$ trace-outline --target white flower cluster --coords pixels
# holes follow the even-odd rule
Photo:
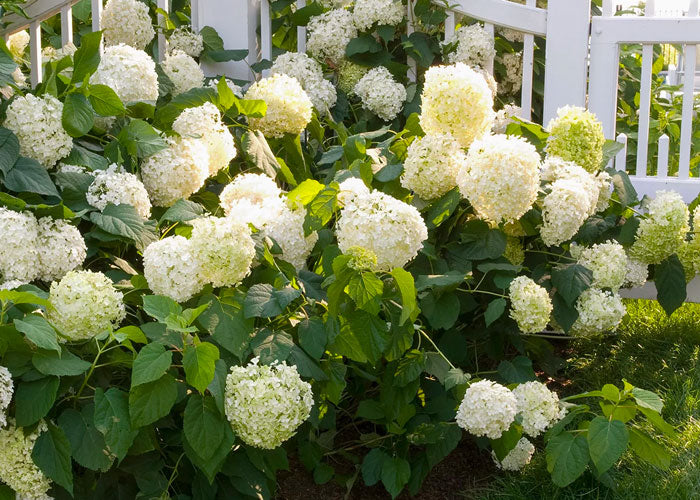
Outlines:
[[[583,248],[578,259],[578,263],[591,270],[593,275],[593,279],[592,286],[599,288],[609,288],[616,291],[623,286],[627,273],[627,263],[628,259],[625,250],[620,244],[610,241],[599,244],[595,244],[588,248]]]
[[[0,448],[2,452],[0,456],[0,480],[15,491],[18,499],[51,500],[47,493],[51,486],[51,483],[34,462],[31,455],[36,441],[40,434],[48,428],[42,421],[34,431],[26,435],[23,428],[16,426],[14,421],[10,421],[7,429],[0,429]]]
[[[4,125],[16,135],[19,141],[21,155],[34,159],[47,168],[51,168],[61,159],[69,154],[73,145],[72,139],[64,129],[62,123],[63,104],[56,98],[49,94],[39,97],[30,94],[15,98],[7,109]]]
[[[210,283],[215,287],[232,286],[237,284],[250,273],[251,265],[255,256],[255,245],[248,226],[230,218],[204,217],[192,221],[191,250],[194,260],[199,264],[201,280],[205,283]]]
[[[286,134],[299,135],[312,119],[312,103],[300,84],[295,78],[282,74],[276,74],[255,83],[249,88],[246,94],[246,99],[260,99],[265,101],[267,105],[267,114],[261,118],[248,118],[251,128],[260,130],[267,137],[281,138]]]
[[[446,41],[442,42],[442,46],[456,44],[455,50],[446,55],[448,63],[455,63],[460,62],[472,66],[484,67],[489,60],[495,56],[494,38],[492,33],[488,32],[481,24],[477,23],[471,25],[459,27]]]
[[[140,216],[147,220],[150,216],[151,205],[146,188],[136,175],[127,172],[120,166],[112,164],[105,170],[95,172],[94,180],[86,192],[86,199],[89,204],[99,210],[103,210],[110,203],[115,205],[126,204],[132,205],[136,209]]]
[[[276,241],[282,250],[282,259],[290,263],[298,270],[305,267],[306,261],[318,240],[318,235],[315,231],[308,236],[305,236],[303,226],[306,214],[306,210],[302,207],[297,207],[292,209],[285,205],[280,213],[263,226],[262,230],[265,235]]]
[[[48,217],[37,220],[31,212],[15,212],[0,206],[0,232],[6,239],[0,249],[0,273],[4,281],[16,281],[26,283],[38,278],[48,281],[61,278],[65,274],[81,265],[86,255],[86,245],[78,229],[63,220],[54,220]]]
[[[344,9],[335,9],[318,16],[312,17],[307,26],[308,33],[307,50],[315,58],[322,61],[328,60],[335,64],[344,59],[347,44],[358,35],[354,22],[352,13]]]
[[[492,94],[483,76],[464,64],[459,63],[449,66],[433,66],[425,74],[425,81],[422,96],[422,112],[420,118],[420,125],[426,133],[449,133],[458,141],[463,148],[468,148],[475,139],[489,132],[493,125],[494,118]]]
[[[14,82],[15,87],[22,88],[26,87],[26,75],[22,72],[21,67],[18,66],[12,73],[12,77]],[[14,95],[15,89],[12,85],[7,85],[0,88],[0,95],[2,98],[9,99]]]
[[[509,290],[509,297],[511,301],[511,306],[510,317],[516,321],[520,330],[524,333],[535,333],[543,331],[549,322],[553,306],[546,289],[536,283],[528,277],[524,276],[518,276],[510,283]]]
[[[14,393],[14,386],[12,376],[9,370],[5,366],[0,366],[0,428],[4,428],[7,424],[7,410],[11,402],[12,397]]]
[[[178,27],[173,31],[168,40],[168,51],[171,53],[177,51],[183,52],[192,57],[199,57],[204,48],[203,39],[201,35],[192,31],[186,27]]]
[[[100,23],[106,45],[111,46],[124,43],[142,51],[150,42],[155,34],[149,13],[149,8],[146,3],[136,0],[108,0],[102,13]]]
[[[502,64],[506,71],[504,78],[499,81],[498,89],[498,93],[502,95],[510,95],[515,94],[520,91],[522,84],[522,52],[506,52],[496,58],[496,60]]]
[[[535,451],[534,445],[525,437],[521,437],[521,438],[516,445],[506,456],[502,461],[498,460],[494,452],[492,450],[492,457],[496,465],[500,469],[510,471],[518,471],[520,470],[530,463],[532,457]]]
[[[467,157],[467,168],[460,171],[457,177],[457,182],[463,196],[468,199],[479,216],[493,222],[509,222],[517,220],[529,210],[536,199],[540,183],[540,158],[535,148],[523,138],[503,135],[489,135],[475,141],[470,148]]]
[[[522,419],[523,431],[531,437],[536,437],[546,430],[549,426],[560,420],[565,415],[565,409],[560,407],[558,395],[554,392],[549,390],[545,385],[537,381],[532,381],[519,384],[513,391],[517,400],[518,410]]]
[[[54,281],[51,286],[49,298],[50,306],[47,311],[47,318],[62,334],[62,341],[80,341],[90,339],[119,325],[125,316],[125,310],[122,293],[117,291],[108,277],[99,272],[85,271],[73,271],[68,273],[58,282]]]
[[[467,169],[467,158],[456,141],[450,135],[439,134],[427,134],[422,138],[418,138],[408,147],[406,159],[404,163],[404,171],[401,177],[401,185],[405,188],[413,191],[424,200],[432,200],[441,196],[457,185],[457,174],[463,169]]]
[[[21,30],[9,36],[6,42],[7,47],[16,62],[21,62],[23,59],[24,53],[30,41],[30,36],[27,30]]]
[[[220,113],[214,104],[208,102],[200,106],[186,109],[182,111],[173,124],[172,129],[182,137],[189,137],[201,139],[207,148],[209,158],[208,167],[208,172],[211,176],[215,175],[223,168],[228,166],[231,160],[235,158],[237,152],[235,147],[234,138],[222,121]]]
[[[194,88],[204,87],[204,74],[198,63],[191,56],[180,50],[175,50],[167,54],[161,65],[164,72],[169,78],[174,85],[173,95],[177,95]]]
[[[636,239],[630,250],[630,257],[648,264],[657,264],[675,252],[682,244],[689,229],[689,213],[688,208],[679,194],[672,191],[659,191],[649,205],[647,217],[642,219],[636,233]]]
[[[242,99],[244,94],[242,87],[236,84],[229,78],[224,78],[227,85],[234,95],[240,99]],[[206,83],[204,87],[217,89],[220,78],[213,78]]]
[[[511,390],[499,384],[489,380],[482,380],[470,385],[467,389],[456,415],[456,423],[462,428],[476,436],[485,436],[491,439],[497,439],[501,437],[502,433],[509,429],[515,418],[518,411],[517,406],[517,399]]]
[[[338,88],[347,95],[353,95],[355,86],[369,70],[367,67],[360,65],[348,60],[344,60],[340,65],[338,69]]]
[[[550,121],[547,128],[550,132],[547,142],[546,150],[548,155],[561,157],[565,160],[575,162],[589,172],[594,173],[600,170],[603,154],[603,147],[605,139],[601,122],[597,120],[596,116],[583,108],[574,106],[565,106],[557,109],[557,117]]]
[[[406,8],[400,0],[355,0],[353,12],[353,17],[354,23],[358,30],[364,31],[376,24],[394,26],[399,24],[403,20],[406,10]]]
[[[287,52],[277,57],[271,69],[272,74],[284,74],[297,79],[310,99],[314,107],[321,113],[328,113],[330,109],[335,105],[337,98],[335,87],[332,83],[324,78],[321,65],[316,61],[304,53],[291,52]]]
[[[158,97],[158,78],[155,67],[155,61],[143,51],[124,44],[120,44],[105,48],[96,72],[90,77],[90,83],[107,85],[114,90],[122,102],[127,103],[138,101],[156,101]]]
[[[143,253],[144,275],[151,290],[156,294],[166,296],[178,302],[183,302],[188,300],[202,289],[204,285],[200,275],[200,266],[193,253],[191,241],[181,236],[172,236],[150,244]]]
[[[168,147],[147,158],[141,165],[142,181],[148,192],[153,204],[157,206],[170,206],[180,199],[185,199],[200,189],[209,175],[209,157],[206,146],[201,140],[184,138],[166,138]]]
[[[391,121],[399,114],[407,97],[407,92],[405,87],[400,83],[395,80],[391,74],[385,67],[381,66],[372,69],[367,72],[354,87],[353,92],[360,98],[363,108],[368,110],[376,115],[385,121]]]
[[[344,204],[336,228],[338,245],[343,253],[353,247],[362,247],[376,254],[378,269],[387,271],[397,267],[402,267],[416,256],[428,234],[425,222],[416,208],[379,191],[371,191],[364,186],[364,191],[361,187],[351,196],[339,195],[339,200]],[[347,185],[345,180],[341,185],[341,192],[351,185]]]
[[[590,335],[615,330],[622,320],[626,313],[626,309],[619,294],[594,288],[589,288],[582,293],[577,300],[575,307],[579,314],[577,319],[571,329],[574,334],[583,335]]]
[[[502,109],[496,112],[492,132],[495,134],[505,134],[507,127],[511,122],[513,117],[519,117],[522,111],[521,107],[507,103]]]
[[[293,436],[299,426],[307,420],[314,402],[311,386],[300,378],[295,366],[289,366],[285,363],[262,366],[258,364],[258,358],[254,358],[248,366],[233,366],[226,379],[225,398],[225,412],[235,434],[248,445],[264,449],[274,449]]]
[[[648,264],[629,258],[628,257],[626,265],[626,272],[624,284],[623,286],[631,288],[634,287],[640,287],[644,285],[648,278]]]

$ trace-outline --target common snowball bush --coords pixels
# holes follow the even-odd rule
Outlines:
[[[408,148],[401,182],[402,186],[413,191],[424,200],[432,200],[441,196],[456,186],[458,173],[462,170],[468,170],[467,158],[457,143],[451,136],[442,134],[429,134],[415,140]]]
[[[476,436],[485,436],[491,439],[498,439],[510,426],[514,420],[517,413],[517,400],[512,391],[501,385],[488,380],[483,380],[471,384],[467,389],[457,412],[456,419],[457,425]]]
[[[86,193],[86,200],[92,206],[103,211],[109,204],[117,205],[126,204],[133,206],[141,217],[149,219],[151,211],[151,204],[146,188],[136,175],[127,172],[120,166],[112,164],[105,170],[95,172],[94,180],[90,185]]]
[[[500,462],[492,450],[492,456],[497,468],[509,471],[518,471],[520,470],[530,463],[532,457],[535,451],[535,446],[526,438],[522,436],[515,446]]]
[[[445,46],[456,45],[455,50],[447,54],[447,61],[451,63],[463,63],[473,67],[474,66],[484,67],[489,59],[495,56],[494,39],[492,34],[486,31],[484,27],[477,23],[466,26],[463,26],[457,29],[443,44]]]
[[[191,56],[184,52],[179,50],[175,50],[167,54],[161,65],[164,72],[173,84],[174,88],[174,94],[180,94],[194,88],[202,87],[204,84],[204,74],[199,65]]]
[[[385,67],[377,67],[367,72],[358,82],[353,89],[353,93],[357,95],[361,100],[363,107],[375,114],[385,121],[389,121],[395,118],[401,110],[406,97],[406,90],[403,85],[395,81],[390,72]]]
[[[145,49],[155,35],[151,22],[148,5],[138,0],[108,0],[102,12],[100,20],[100,26],[103,31],[106,46],[125,44],[141,50]]]
[[[337,100],[336,90],[333,84],[324,78],[322,67],[318,62],[304,53],[300,53],[288,52],[277,57],[271,69],[272,73],[284,74],[294,78],[299,82],[313,104],[314,108],[321,113],[327,113],[335,104]]]
[[[158,97],[158,78],[155,63],[145,52],[124,44],[120,44],[104,48],[97,70],[90,78],[90,83],[106,85],[115,91],[117,95],[123,103],[127,103],[139,101],[155,101]]]
[[[50,481],[42,472],[32,459],[32,452],[37,439],[42,431],[46,431],[46,424],[41,421],[35,430],[25,433],[25,429],[16,426],[14,421],[10,421],[7,428],[0,428],[0,448],[2,452],[0,456],[0,480],[11,488],[21,497],[42,500],[48,500],[52,498],[47,493],[51,485]]]
[[[525,333],[535,333],[544,330],[549,322],[551,313],[553,308],[550,297],[545,288],[537,284],[531,279],[525,276],[519,276],[510,282],[509,291],[509,297],[511,301],[511,306],[510,317],[515,320],[520,330]]]
[[[148,283],[149,287],[154,293],[168,297],[178,302],[183,302],[190,299],[204,287],[203,277],[200,271],[200,263],[193,251],[192,241],[184,237],[175,235],[150,244],[145,250],[143,255],[144,271],[144,276]]]
[[[168,39],[168,51],[172,53],[177,51],[181,51],[194,58],[199,57],[204,49],[204,43],[201,34],[192,32],[190,29],[181,26],[175,29]]]
[[[279,138],[286,134],[299,135],[312,119],[312,103],[302,87],[298,80],[284,74],[276,74],[251,85],[245,95],[246,99],[257,99],[264,100],[267,105],[267,112],[263,118],[250,118],[250,124],[252,128],[260,130],[265,136]]]

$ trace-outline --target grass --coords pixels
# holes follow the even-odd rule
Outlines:
[[[668,319],[657,303],[648,301],[628,301],[627,305],[629,314],[617,335],[602,339],[577,341],[573,346],[567,377],[572,381],[571,393],[598,389],[607,382],[621,386],[621,379],[625,378],[635,386],[655,391],[661,395],[665,403],[663,417],[676,427],[679,433],[678,439],[668,444],[673,456],[670,470],[665,471],[642,462],[630,453],[623,458],[614,475],[616,488],[608,488],[600,484],[588,473],[567,488],[559,489],[551,483],[546,467],[544,451],[538,451],[530,466],[521,473],[498,474],[484,490],[464,492],[466,498],[484,500],[520,499],[547,500],[599,499],[612,500],[679,500],[700,499],[700,304],[686,304]]]

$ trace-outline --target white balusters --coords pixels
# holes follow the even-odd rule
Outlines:
[[[29,28],[30,40],[30,59],[31,69],[30,80],[32,87],[36,87],[43,80],[42,54],[41,37],[41,26],[39,20],[36,20],[31,23]]]
[[[99,31],[101,28],[101,17],[103,9],[103,5],[102,0],[91,0],[92,10],[92,31]]]
[[[531,120],[532,96],[534,61],[534,35],[528,33],[524,33],[523,48],[522,73],[521,102],[521,118],[527,120]],[[536,7],[536,0],[526,0],[526,5],[532,7]]]
[[[160,62],[164,59],[167,48],[167,41],[164,34],[161,30],[158,35],[158,56]],[[157,0],[157,7],[165,12],[169,12],[169,0]],[[159,13],[157,16],[158,24],[160,27],[165,28],[166,24],[165,19],[163,15]]]
[[[444,22],[446,39],[449,39],[454,32],[456,27],[455,15],[455,11],[449,10],[447,14],[447,17]]]
[[[642,64],[640,88],[639,122],[638,131],[636,170],[636,175],[640,177],[646,176],[647,171],[649,129],[651,94],[651,85],[653,58],[653,44],[643,44],[642,51]],[[645,9],[645,17],[653,17],[655,10],[654,0],[648,0]]]
[[[658,150],[657,173],[657,177],[660,179],[668,177],[669,148],[669,138],[665,133],[658,139]]]
[[[608,40],[606,30],[611,29],[604,26],[602,22],[612,18],[614,13],[612,0],[604,0],[603,4],[602,15],[593,17],[592,24],[590,48],[589,93],[588,109],[595,114],[602,123],[605,137],[610,138],[615,137],[615,126],[617,107],[617,100],[619,49],[617,42]]]
[[[73,36],[72,13],[72,5],[67,5],[62,7],[60,12],[61,20],[61,31],[62,45],[64,46],[70,43],[73,43]]]
[[[623,145],[622,149],[616,154],[615,159],[615,166],[616,170],[622,171],[626,170],[627,144],[628,139],[626,134],[620,132],[615,141]]]
[[[306,53],[307,30],[305,26],[298,26],[297,29],[297,51],[300,53]],[[307,2],[306,0],[297,0],[297,8],[298,10],[306,6]]]
[[[684,67],[682,117],[680,146],[679,165],[679,178],[688,178],[689,174],[692,129],[693,121],[694,93],[694,84],[696,65],[696,44],[689,44],[685,46],[684,55],[685,62]],[[689,17],[698,17],[698,0],[691,0],[688,13]]]
[[[485,70],[488,71],[492,76],[494,73],[494,58],[490,56],[485,62]],[[490,23],[484,23],[484,29],[490,34],[493,39],[494,36],[494,25]]]
[[[408,0],[407,5],[407,35],[409,36],[415,31],[414,18],[413,4],[413,0]],[[417,78],[417,64],[414,58],[409,57],[407,62],[409,67],[407,74],[409,81],[416,82]]]
[[[261,11],[260,9],[261,23],[260,32],[261,40],[260,44],[261,48],[261,58],[263,59],[272,60],[272,42],[271,19],[270,6],[268,0],[261,0]],[[266,76],[269,74],[269,70],[265,70],[262,75]]]

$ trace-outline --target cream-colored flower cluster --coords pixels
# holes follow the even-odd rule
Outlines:
[[[505,134],[508,124],[512,123],[512,118],[520,116],[522,109],[518,106],[510,104],[506,104],[502,109],[496,112],[492,132],[495,134]]]
[[[89,204],[99,210],[104,210],[109,203],[116,205],[125,204],[132,205],[142,218],[149,219],[151,210],[151,205],[146,188],[136,175],[127,172],[120,166],[113,164],[106,169],[94,172],[94,180],[86,192],[86,199]]]
[[[400,0],[355,0],[353,11],[353,17],[354,23],[359,31],[365,31],[375,25],[385,25],[394,26],[400,24],[406,14],[406,8]]]
[[[547,428],[561,419],[565,415],[565,410],[560,407],[558,395],[554,392],[549,390],[545,385],[537,381],[532,381],[519,384],[513,391],[517,400],[518,412],[521,417],[521,423],[523,427],[523,432],[532,437],[536,437],[543,433]]]
[[[335,64],[339,63],[344,59],[346,47],[351,40],[357,37],[358,31],[354,24],[353,14],[345,9],[336,9],[311,18],[307,26],[308,33],[307,50],[312,56],[321,61],[329,61]]]
[[[368,67],[357,64],[348,60],[344,60],[340,65],[338,71],[338,88],[347,95],[353,95],[355,86],[365,76],[369,69]]]
[[[370,191],[365,187],[343,181],[339,200],[343,205],[336,227],[337,244],[344,253],[351,248],[360,246],[376,254],[378,269],[386,271],[403,266],[413,259],[421,248],[428,235],[425,222],[416,208],[379,191]]]
[[[166,296],[178,302],[184,302],[200,292],[204,285],[200,272],[200,266],[194,255],[191,241],[182,236],[172,236],[150,244],[143,253],[144,275],[150,288],[155,294]]]
[[[634,259],[650,264],[658,264],[679,249],[685,240],[689,227],[688,221],[689,217],[688,208],[679,194],[672,191],[658,191],[654,199],[649,203],[647,217],[641,220],[636,235],[636,239],[630,250],[630,256]]]
[[[50,480],[46,477],[32,459],[32,452],[36,441],[41,433],[47,430],[45,422],[40,422],[37,428],[32,432],[25,435],[24,429],[16,426],[15,421],[10,421],[8,427],[0,430],[0,448],[2,452],[0,456],[0,480],[15,491],[18,499],[51,500],[47,493],[51,486]]]
[[[25,51],[29,44],[30,40],[30,36],[28,30],[21,30],[9,36],[6,42],[7,47],[15,61],[20,62],[23,60]]]
[[[156,71],[155,63],[151,57],[143,51],[124,44],[105,47],[96,72],[90,77],[90,83],[106,85],[113,89],[124,104],[137,101],[146,101],[153,102],[157,100],[159,94],[158,87],[158,77]]]
[[[594,173],[600,171],[603,154],[603,146],[605,142],[602,126],[594,114],[582,108],[573,106],[565,106],[557,110],[557,117],[550,121],[547,128],[550,132],[547,142],[546,150],[548,155],[557,156],[567,161],[571,161],[581,166],[589,172]]]
[[[534,282],[531,278],[524,276],[518,276],[510,283],[509,290],[509,296],[511,303],[510,317],[515,320],[521,332],[526,333],[535,333],[543,331],[549,322],[553,306],[547,290],[543,287]]]
[[[500,469],[510,471],[518,471],[520,470],[530,463],[532,457],[535,451],[534,445],[525,437],[521,437],[516,445],[506,456],[502,461],[499,461],[496,456],[495,452],[492,451],[492,457],[496,466]]]
[[[320,113],[328,113],[330,109],[335,105],[337,98],[335,87],[332,83],[324,78],[321,65],[316,61],[304,53],[288,52],[277,57],[271,69],[272,74],[284,74],[297,79],[308,96],[316,109]]]
[[[48,217],[38,219],[38,232],[36,241],[38,258],[38,278],[47,282],[61,278],[69,272],[79,268],[83,263],[87,254],[86,244],[78,228],[65,220]]]
[[[626,265],[626,270],[625,281],[623,286],[631,288],[634,287],[640,287],[644,285],[648,278],[648,264],[632,259],[628,257]]]
[[[181,51],[194,58],[199,57],[204,48],[204,43],[201,35],[192,31],[187,27],[178,27],[173,31],[168,40],[168,52],[172,53],[176,51]]]
[[[5,366],[0,366],[0,428],[4,428],[7,424],[7,410],[11,402],[14,391],[14,385],[11,373]]]
[[[147,4],[137,0],[108,0],[102,13],[100,25],[104,35],[105,45],[110,46],[121,44],[126,44],[140,50],[145,49],[155,35]]]
[[[509,222],[517,220],[529,210],[536,199],[540,183],[540,158],[534,146],[519,137],[500,135],[489,135],[475,141],[470,148],[467,157],[467,168],[460,171],[457,177],[457,183],[463,196],[468,199],[480,217],[493,222]]]
[[[485,436],[491,439],[497,439],[501,437],[502,433],[509,429],[515,418],[518,411],[517,399],[511,390],[499,384],[489,380],[481,380],[470,385],[465,393],[456,415],[456,422],[460,427],[476,436]]]
[[[62,333],[61,341],[81,341],[90,339],[105,332],[117,327],[125,316],[125,308],[122,293],[115,289],[110,279],[101,272],[84,271],[70,271],[58,282],[54,281],[51,286],[49,297],[50,306],[47,310],[47,319]]]
[[[480,23],[475,23],[470,25],[460,27],[445,41],[441,45],[446,46],[456,44],[455,49],[446,55],[448,63],[455,63],[460,62],[472,66],[485,67],[487,62],[496,55],[493,33],[488,32]]]
[[[274,449],[293,436],[299,426],[307,420],[314,403],[311,386],[300,377],[295,366],[288,366],[285,362],[268,366],[259,364],[258,358],[254,358],[247,366],[233,366],[226,380],[224,407],[226,415],[235,434],[248,445],[264,449]]]
[[[73,145],[72,139],[64,129],[62,123],[63,103],[53,96],[48,94],[38,97],[31,94],[15,98],[7,109],[4,126],[13,132],[17,136],[20,146],[20,154],[38,161],[47,169],[51,168],[61,159],[69,154]]]
[[[204,87],[204,73],[195,59],[186,53],[180,50],[173,50],[167,54],[161,65],[164,72],[174,85],[173,95],[177,95],[194,88]]]
[[[375,114],[385,121],[391,121],[400,113],[407,96],[406,88],[400,83],[396,81],[388,70],[384,67],[377,67],[368,71],[358,82],[353,89],[353,93],[359,97],[362,103],[363,108]]]
[[[582,249],[578,258],[578,263],[591,270],[593,275],[593,279],[592,286],[599,288],[609,288],[616,292],[625,282],[627,274],[627,264],[628,260],[627,255],[623,247],[619,244],[612,241],[608,241],[600,244],[595,244],[590,247]]]
[[[265,116],[261,118],[248,118],[251,128],[260,130],[267,137],[281,138],[286,134],[299,135],[312,119],[312,103],[302,86],[295,78],[282,74],[276,74],[253,84],[248,90],[245,97],[252,100],[258,99],[266,101],[267,111]]]
[[[499,81],[498,88],[499,95],[512,95],[517,93],[521,90],[522,84],[523,58],[522,52],[506,52],[496,57],[496,62],[502,64],[505,69],[505,76]]]
[[[620,296],[616,293],[595,288],[589,288],[582,293],[577,300],[575,307],[579,314],[577,319],[571,329],[571,332],[577,335],[592,335],[615,330],[622,320],[626,313],[626,309]]]
[[[441,196],[457,185],[457,176],[460,171],[468,168],[467,158],[456,141],[451,136],[443,134],[429,134],[421,138],[417,138],[409,147],[404,165],[404,172],[401,178],[401,186],[413,191],[424,200],[432,200]]]
[[[464,64],[459,63],[449,66],[433,66],[425,74],[425,81],[422,96],[422,110],[420,118],[420,125],[426,133],[449,133],[458,141],[463,148],[468,148],[474,140],[486,134],[491,130],[494,121],[493,96],[483,76]]]

